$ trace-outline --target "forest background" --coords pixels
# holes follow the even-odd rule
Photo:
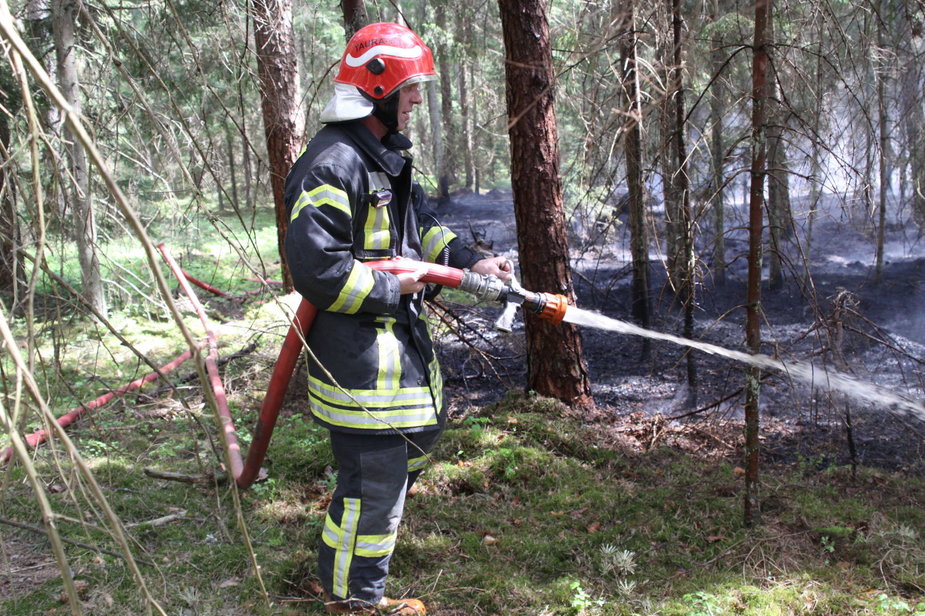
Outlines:
[[[525,204],[515,183],[517,113],[512,112],[505,16],[540,3],[450,5],[444,2],[366,3],[369,20],[405,18],[433,47],[440,73],[412,130],[416,165],[426,190],[445,206],[460,196],[513,189],[517,211],[556,212],[572,246],[564,258],[592,262],[612,249],[622,220],[632,229],[627,248],[633,319],[693,335],[698,295],[734,276],[755,283],[741,305],[758,307],[761,292],[811,288],[814,227],[833,219],[871,238],[872,252],[859,257],[875,283],[891,260],[916,259],[925,217],[922,76],[923,5],[918,1],[745,3],[551,2],[544,12],[552,75],[535,93],[554,95],[559,193]],[[210,333],[192,319],[166,279],[154,245],[162,241],[192,275],[237,298],[211,308],[226,346],[257,359],[223,367],[232,410],[239,425],[250,425],[290,311],[273,280],[282,280],[273,184],[281,165],[315,131],[345,39],[341,7],[285,2],[85,2],[34,0],[0,4],[4,40],[0,124],[0,284],[3,290],[3,423],[11,444],[60,414],[157,368]],[[751,373],[752,436],[720,463],[651,448],[639,459],[589,435],[591,390],[578,355],[549,371],[578,375],[577,395],[534,386],[535,370],[519,388],[583,403],[568,409],[548,399],[514,398],[497,407],[469,409],[444,448],[453,462],[438,467],[411,519],[412,546],[397,558],[402,589],[431,591],[445,614],[705,613],[922,613],[921,479],[914,473],[800,464],[770,477],[761,507],[757,463],[759,374]],[[3,599],[8,613],[249,613],[312,609],[311,551],[330,473],[322,436],[296,414],[275,446],[273,474],[244,497],[209,474],[223,456],[214,436],[208,391],[185,379],[89,424],[10,464],[3,481]],[[213,477],[205,486],[151,480],[141,471],[154,459],[159,466]],[[902,391],[921,399],[921,368],[915,353],[902,353]],[[259,56],[276,50],[290,83],[267,81]],[[821,354],[845,370],[834,326]],[[696,395],[696,366],[691,353],[678,361]],[[573,290],[560,271],[535,288]],[[695,486],[698,499],[688,509],[671,506]],[[911,330],[923,323],[916,305],[905,318]],[[745,229],[733,213],[758,210]],[[745,348],[765,351],[752,329]],[[282,134],[269,129],[267,118],[286,121]],[[441,583],[445,569],[465,583]],[[551,529],[547,544],[531,528]],[[726,245],[745,230],[749,241]],[[521,243],[531,231],[519,223]]]

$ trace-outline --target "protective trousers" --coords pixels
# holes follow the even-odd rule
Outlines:
[[[333,453],[338,465],[337,484],[326,517],[319,550],[318,571],[324,590],[335,600],[350,600],[360,607],[378,604],[384,595],[386,579],[408,490],[424,468],[441,431],[431,430],[401,435],[397,434],[375,435],[330,432]]]

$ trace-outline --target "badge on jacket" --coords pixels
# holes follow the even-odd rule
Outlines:
[[[388,189],[381,189],[373,192],[369,195],[370,202],[373,207],[379,208],[387,206],[392,201],[392,191]]]

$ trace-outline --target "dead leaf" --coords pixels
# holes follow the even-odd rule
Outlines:
[[[734,475],[738,477],[744,476],[746,474],[746,470],[743,468],[739,467],[735,467],[733,471]]]
[[[725,539],[725,536],[721,535],[711,535],[706,538],[706,540],[710,543],[715,543],[721,541]]]
[[[490,534],[486,534],[483,538],[482,542],[484,546],[489,546],[494,545],[498,543],[498,539]]]
[[[228,579],[224,581],[219,584],[219,588],[227,588],[237,586],[240,582],[239,578],[234,577]]]
[[[79,599],[84,599],[90,587],[89,582],[82,580],[73,580],[73,586]],[[59,603],[66,604],[70,601],[66,591],[63,591],[59,597]]]
[[[601,526],[600,522],[595,521],[590,524],[587,528],[587,532],[590,534],[596,533],[600,530]]]

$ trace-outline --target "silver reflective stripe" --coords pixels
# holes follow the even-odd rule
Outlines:
[[[354,314],[359,311],[362,303],[374,287],[375,279],[371,269],[354,259],[352,270],[334,302],[326,309],[330,311]]]
[[[409,459],[408,464],[408,472],[410,473],[421,470],[426,467],[429,459],[428,456],[421,456],[423,457],[413,458]]]
[[[422,239],[422,251],[424,260],[430,262],[435,262],[441,251],[448,246],[450,241],[457,237],[456,235],[446,228],[437,226],[439,227],[433,227],[427,230]]]
[[[363,241],[364,249],[369,250],[384,250],[389,248],[391,243],[390,220],[387,206],[379,207],[369,206],[367,216],[364,226],[364,236]]]
[[[348,217],[352,216],[349,204],[349,199],[346,192],[333,186],[325,184],[317,187],[309,191],[303,191],[300,195],[293,207],[290,219],[290,222],[295,220],[302,209],[308,205],[319,207],[323,205],[329,205],[340,211],[344,212]]]
[[[388,175],[383,172],[377,171],[368,173],[368,186],[369,192],[374,192],[378,190],[391,190],[391,182]]]
[[[405,387],[390,391],[359,389],[348,390],[349,394],[341,389],[323,382],[316,377],[309,376],[309,387],[310,393],[326,402],[356,408],[357,404],[378,409],[387,408],[411,407],[425,403],[429,405],[432,401],[430,388],[426,387]]]
[[[334,407],[320,402],[312,396],[310,402],[310,407],[313,414],[332,426],[361,429],[411,428],[437,424],[437,416],[435,408],[430,404],[425,407],[396,411],[372,411],[368,413],[362,410],[354,411]]]
[[[359,499],[344,498],[344,510],[340,529],[340,535],[335,554],[332,590],[334,595],[340,597],[348,597],[349,589],[349,573],[355,544],[357,536],[356,532],[359,521],[361,504]]]
[[[397,533],[385,535],[360,535],[357,539],[355,547],[355,554],[359,556],[375,558],[385,556],[391,554],[394,549],[397,537]]]
[[[401,372],[400,349],[394,330],[395,319],[390,317],[378,317],[377,322],[383,325],[377,336],[377,344],[379,355],[379,363],[377,379],[377,390],[389,392],[396,392],[399,387]]]

